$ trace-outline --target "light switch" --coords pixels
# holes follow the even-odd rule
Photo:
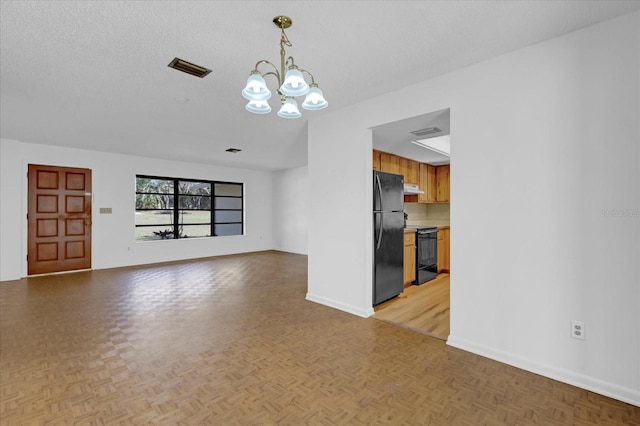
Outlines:
[[[99,209],[99,213],[102,214],[112,214],[112,208],[110,207],[102,207]]]

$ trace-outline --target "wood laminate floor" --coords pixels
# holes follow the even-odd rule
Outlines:
[[[306,301],[307,257],[272,251],[165,264],[37,277],[0,283],[0,425],[50,425],[63,424],[94,425],[142,424],[163,425],[247,425],[251,424],[370,425],[640,425],[639,408],[450,347],[440,340],[372,318],[365,319]]]
[[[404,289],[403,293],[396,298],[377,307],[374,317],[378,319],[408,328],[443,340],[447,339],[450,333],[450,277],[448,273],[440,274],[433,280],[417,286],[413,285]]]

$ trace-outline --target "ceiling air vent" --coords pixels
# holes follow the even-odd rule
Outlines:
[[[183,60],[176,57],[168,65],[168,66],[175,69],[198,77],[202,78],[209,74],[211,70],[201,66],[193,64],[189,62]]]
[[[418,137],[422,137],[442,132],[442,130],[436,127],[429,127],[431,128],[427,128],[409,132],[411,133]]]

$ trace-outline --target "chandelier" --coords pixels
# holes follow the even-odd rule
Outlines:
[[[280,71],[271,61],[261,60],[257,62],[247,81],[246,86],[242,92],[243,97],[249,100],[245,108],[250,112],[258,114],[266,114],[272,111],[267,100],[273,95],[267,87],[264,77],[268,75],[274,76],[277,80],[279,88],[277,92],[280,97],[281,107],[277,114],[279,117],[293,119],[301,117],[295,97],[306,95],[302,107],[307,110],[319,110],[325,108],[328,104],[310,72],[299,68],[295,64],[293,57],[286,58],[285,46],[290,47],[292,46],[284,30],[292,25],[292,21],[289,17],[280,15],[273,18],[273,23],[281,29],[280,50]],[[263,64],[267,64],[273,69],[262,74],[257,68]],[[307,74],[311,80],[310,85],[305,81],[303,73]]]

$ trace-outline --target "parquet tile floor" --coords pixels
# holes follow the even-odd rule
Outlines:
[[[305,300],[308,262],[306,256],[271,251],[172,263],[38,277],[0,283],[0,424],[5,425],[108,425],[117,424],[188,425],[304,425],[640,425],[639,408],[533,374],[450,347],[440,340],[372,318],[364,319]]]

